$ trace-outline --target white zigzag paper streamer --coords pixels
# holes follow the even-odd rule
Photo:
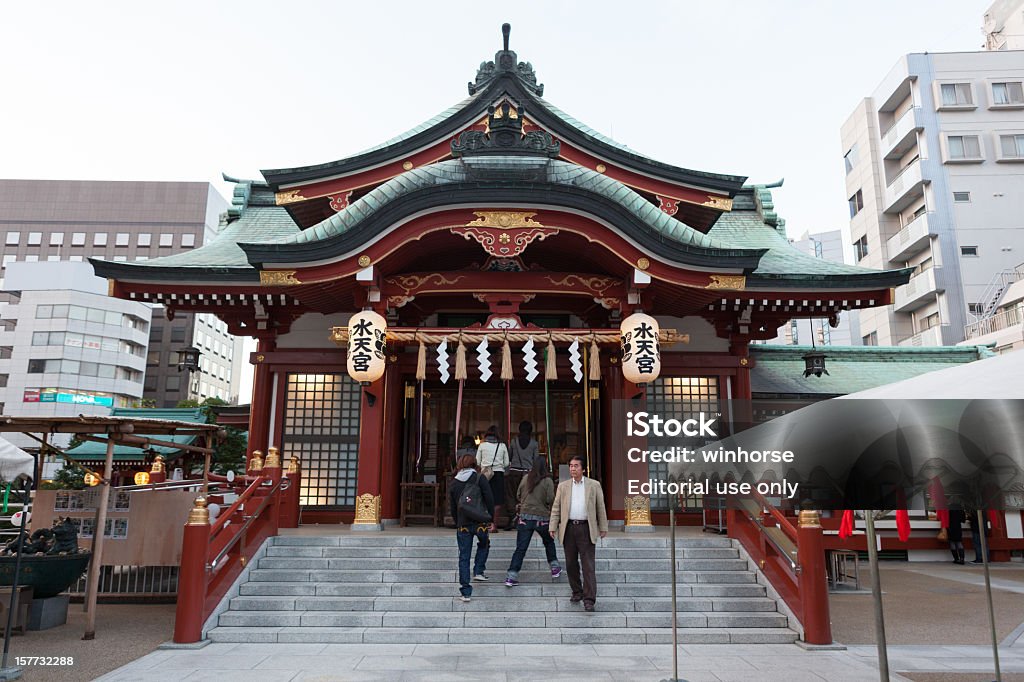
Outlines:
[[[534,342],[531,337],[523,346],[524,361],[524,365],[526,372],[526,377],[527,381],[532,382],[536,379],[539,374],[537,369],[536,354],[534,350]]]
[[[443,339],[437,347],[437,362],[441,380],[443,384],[446,384],[449,379],[449,364],[448,360],[449,356],[447,350],[447,340]]]
[[[569,347],[570,364],[573,371],[575,380],[577,383],[581,383],[583,377],[581,357],[579,347],[579,340],[577,337]]]
[[[488,339],[486,335],[484,337],[476,348],[481,378],[482,382],[487,382],[492,375],[490,359],[490,355],[488,351]]]

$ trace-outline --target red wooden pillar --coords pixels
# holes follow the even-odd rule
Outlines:
[[[386,378],[382,378],[369,385],[361,387],[361,396],[356,507],[353,529],[379,529],[380,515],[382,459],[383,445],[382,441],[385,406],[384,395]],[[391,369],[392,373],[398,369]]]
[[[383,431],[381,461],[381,515],[383,519],[398,519],[400,514],[400,483],[402,462],[401,441],[402,432],[401,427],[402,408],[405,400],[402,378],[397,362],[398,356],[389,356],[387,370],[384,379],[384,402]]]
[[[192,643],[201,641],[207,583],[206,565],[208,560],[210,533],[209,515],[205,498],[198,497],[184,528],[181,558],[178,581],[178,591],[173,639],[177,643]]]
[[[752,364],[749,354],[749,337],[740,335],[732,335],[730,339],[730,352],[738,361],[736,373],[733,377],[731,398],[733,402],[731,406],[731,417],[738,431],[749,427],[753,423],[752,398],[752,389],[750,375]]]
[[[832,643],[829,607],[829,602],[822,529],[817,518],[817,512],[806,512],[801,512],[801,518],[798,530],[798,553],[800,601],[803,610],[802,619],[804,630],[804,641],[809,644],[823,645]],[[813,519],[806,521],[804,515],[813,514]]]
[[[257,351],[251,355],[250,361],[254,366],[253,393],[250,408],[250,415],[247,460],[251,459],[253,451],[257,450],[266,453],[269,445],[269,429],[272,401],[272,374],[269,367],[265,362],[265,354],[274,350],[275,346],[275,340],[273,336],[265,336],[258,339]]]

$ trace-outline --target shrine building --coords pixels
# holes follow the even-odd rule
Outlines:
[[[683,413],[720,410],[724,401],[752,398],[750,342],[775,337],[779,327],[797,317],[836,320],[840,312],[889,305],[894,287],[907,283],[910,270],[879,271],[821,260],[793,249],[773,208],[770,186],[745,184],[746,177],[688,169],[645,157],[584,125],[546,100],[534,68],[509,49],[507,29],[503,48],[479,67],[464,100],[405,133],[350,157],[301,167],[264,170],[262,180],[236,180],[228,224],[213,241],[189,252],[138,262],[91,261],[97,274],[109,279],[112,296],[165,306],[169,318],[178,312],[211,313],[227,323],[229,332],[258,339],[249,431],[250,452],[275,446],[302,459],[302,523],[353,522],[371,529],[417,511],[440,516],[432,495],[442,496],[459,450],[471,451],[491,424],[507,439],[526,421],[555,472],[577,453],[587,460],[590,475],[603,483],[610,519],[626,521],[623,476],[647,478],[646,464],[613,465],[609,420],[612,400],[642,398],[648,410]],[[653,382],[634,383],[623,373],[619,325],[637,312],[656,320],[661,375]],[[664,499],[629,504],[630,517],[659,521]],[[350,317],[373,311],[358,329],[380,332],[370,344],[349,337]],[[349,350],[359,372],[382,370],[364,385],[350,377]],[[465,349],[466,378],[459,377],[459,344]]]

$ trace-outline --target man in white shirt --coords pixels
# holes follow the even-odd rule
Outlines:
[[[559,540],[564,548],[569,582],[572,592],[571,602],[576,603],[582,601],[587,612],[595,611],[597,588],[595,564],[595,554],[597,539],[607,537],[608,523],[602,489],[597,481],[583,476],[584,462],[582,457],[574,455],[569,464],[570,479],[559,483],[552,507],[550,521],[551,535]],[[582,582],[580,575],[582,567]]]

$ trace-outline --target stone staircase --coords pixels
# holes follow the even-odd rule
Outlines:
[[[471,603],[458,601],[457,554],[454,535],[392,535],[275,536],[208,635],[213,642],[483,643],[487,642],[640,644],[671,643],[671,564],[668,538],[609,536],[597,549],[598,596],[595,613],[585,613],[581,604],[571,604],[566,575],[552,581],[539,538],[533,539],[516,587],[510,589],[502,583],[515,545],[514,531],[493,535],[488,567],[489,583],[475,582]],[[677,538],[677,624],[680,643],[792,643],[798,637],[730,539],[717,537]]]

